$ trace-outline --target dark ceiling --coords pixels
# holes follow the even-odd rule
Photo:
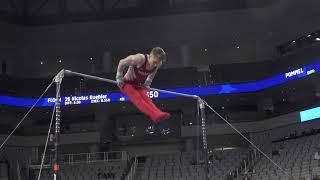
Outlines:
[[[101,0],[81,0],[77,1],[71,0],[60,0],[56,1],[42,0],[37,1],[25,0],[5,0],[0,3],[0,21],[21,25],[30,26],[44,25],[65,24],[77,22],[99,21],[111,19],[134,18],[141,17],[164,16],[175,14],[195,13],[202,12],[223,11],[247,9],[249,8],[246,0],[234,0],[230,1],[220,0],[210,0],[200,1],[186,0],[182,1],[174,0],[123,0],[115,0],[111,1]],[[259,8],[267,6],[277,2],[277,0],[269,0],[267,1],[262,1],[258,3],[250,4],[250,8]]]

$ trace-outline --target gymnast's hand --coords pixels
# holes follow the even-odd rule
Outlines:
[[[147,79],[144,84],[145,88],[149,90],[152,82],[152,80]]]
[[[117,80],[117,85],[121,90],[123,88],[124,84],[125,84],[123,80],[119,80],[118,82]]]
[[[146,85],[144,85],[147,90],[151,89],[150,88],[150,86]]]
[[[116,78],[117,86],[121,89],[124,85],[123,77],[123,73],[118,71],[117,70]]]

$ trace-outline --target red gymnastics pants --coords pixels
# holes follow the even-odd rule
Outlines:
[[[121,89],[120,87],[121,92],[127,96],[128,96],[129,100],[133,103],[136,108],[146,115],[150,117],[153,122],[156,122],[170,118],[170,114],[166,112],[162,112],[152,101],[148,96],[147,93],[147,89],[143,86],[139,86],[132,84],[128,83],[125,83]]]

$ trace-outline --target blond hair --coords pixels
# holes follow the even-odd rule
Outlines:
[[[164,63],[166,60],[166,54],[164,50],[160,47],[156,47],[151,50],[151,54],[152,54],[159,58],[159,60],[163,61]]]

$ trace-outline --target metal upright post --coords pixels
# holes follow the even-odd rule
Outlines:
[[[55,78],[56,88],[56,99],[55,106],[56,110],[55,114],[56,118],[55,128],[54,147],[55,147],[54,152],[54,162],[53,166],[54,174],[54,180],[59,180],[61,179],[59,175],[59,157],[58,148],[60,144],[60,120],[61,108],[60,110],[61,104],[61,100],[60,91],[62,80],[62,79],[64,76],[64,69],[57,74]]]
[[[203,135],[203,149],[204,167],[204,176],[205,174],[204,180],[208,180],[209,178],[208,174],[209,176],[208,159],[208,154],[207,141],[206,124],[205,110],[205,106],[203,101],[199,96],[198,100],[198,104],[200,109],[201,117],[202,137]]]

